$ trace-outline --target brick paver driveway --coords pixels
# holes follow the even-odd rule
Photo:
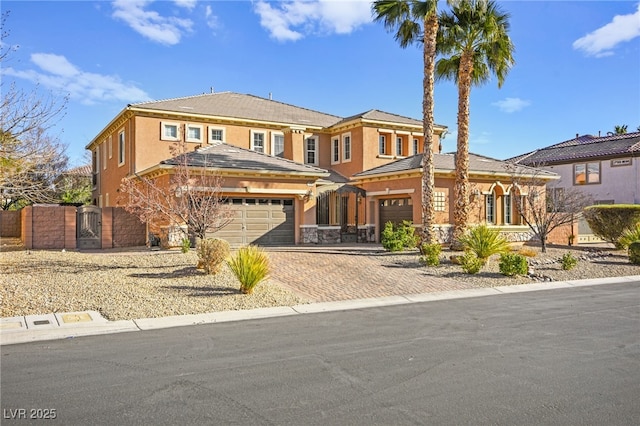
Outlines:
[[[418,262],[417,252],[391,253],[385,252],[380,245],[372,244],[349,245],[299,246],[273,247],[265,248],[269,255],[272,265],[271,279],[277,282],[312,301],[331,301],[411,294],[472,288],[470,284],[430,276],[424,273],[424,269]]]

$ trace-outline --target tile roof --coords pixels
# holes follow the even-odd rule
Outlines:
[[[130,105],[130,107],[153,110],[243,119],[247,119],[280,123],[292,125],[307,126],[328,127],[340,121],[341,117],[323,113],[256,96],[229,92],[218,92],[165,100],[144,102]]]
[[[514,163],[530,165],[541,165],[573,162],[579,160],[636,155],[640,155],[640,132],[633,133],[609,135],[602,137],[598,137],[590,135],[584,135],[515,157],[505,160]]]
[[[375,109],[373,109],[368,111],[345,118],[339,122],[341,123],[359,119],[363,119],[383,122],[387,122],[395,124],[404,124],[414,126],[422,126],[423,122],[420,120],[395,114],[382,111]],[[439,127],[446,127],[446,126],[435,124]]]
[[[287,174],[306,174],[314,176],[323,177],[329,176],[329,173],[323,169],[303,164],[298,163],[282,158],[270,156],[265,154],[223,143],[217,143],[186,154],[188,166],[199,167],[207,166],[216,169],[228,169],[252,171],[266,171]],[[174,165],[179,165],[179,156],[174,158],[162,161],[161,164]]]
[[[515,173],[519,175],[535,175],[541,177],[548,177],[553,178],[557,176],[555,173],[522,165],[515,166],[516,170],[510,170],[514,165],[501,160],[470,153],[469,156],[469,169],[471,174],[502,173],[508,174]],[[417,170],[422,167],[422,154],[418,154],[413,156],[402,159],[358,173],[354,175],[355,178],[384,174],[389,174]],[[455,170],[455,160],[454,153],[447,153],[443,154],[434,154],[434,167],[436,172],[451,172]]]

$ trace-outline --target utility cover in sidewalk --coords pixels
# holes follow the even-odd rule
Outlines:
[[[87,313],[80,313],[78,314],[63,314],[62,317],[63,323],[67,323],[88,322],[92,320],[91,316]]]

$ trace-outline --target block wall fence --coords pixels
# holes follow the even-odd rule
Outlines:
[[[43,205],[27,206],[19,211],[0,211],[0,237],[9,238],[20,238],[26,249],[76,249],[77,208],[73,206]],[[147,240],[146,235],[146,226],[135,217],[119,207],[107,207],[101,209],[101,249],[127,247],[144,246]]]

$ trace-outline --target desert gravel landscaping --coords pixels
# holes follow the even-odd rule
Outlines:
[[[258,285],[252,295],[240,294],[238,282],[226,267],[218,275],[206,275],[195,268],[197,258],[194,251],[184,254],[177,250],[151,251],[143,249],[116,252],[84,253],[73,251],[0,251],[0,317],[92,310],[96,310],[109,320],[135,319],[276,306],[290,306],[313,301],[285,282],[287,276],[278,273],[278,268],[299,250],[301,255],[309,255],[303,247],[290,252],[270,254],[281,263],[275,265],[272,279]],[[640,267],[630,264],[625,251],[570,249],[579,260],[577,267],[569,271],[563,271],[557,261],[569,248],[550,247],[547,254],[539,253],[530,260],[537,275],[556,281],[623,276],[640,275]],[[373,244],[366,249],[367,259],[382,267],[392,265],[398,268],[412,268],[427,276],[438,277],[444,283],[455,281],[458,287],[473,288],[530,283],[534,280],[529,277],[505,277],[499,273],[497,256],[492,257],[480,274],[472,275],[464,273],[459,265],[452,264],[447,257],[452,253],[445,249],[442,254],[442,264],[437,267],[423,267],[419,264],[417,251],[397,253],[386,253]],[[338,256],[350,256],[347,250]],[[392,267],[387,273],[395,273]]]

